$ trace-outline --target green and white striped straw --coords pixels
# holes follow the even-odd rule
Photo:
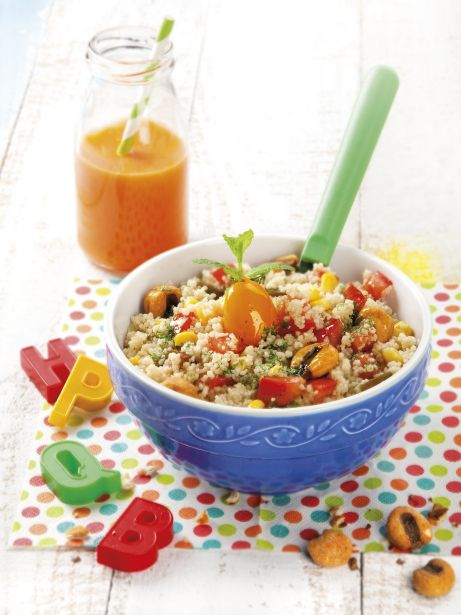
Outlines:
[[[131,110],[130,116],[125,126],[122,139],[117,149],[117,154],[122,156],[130,152],[137,133],[139,129],[142,116],[148,104],[153,87],[154,75],[149,81],[143,88],[140,97],[134,104]],[[157,66],[166,46],[170,34],[174,24],[174,20],[170,17],[165,17],[161,27],[156,38],[156,42],[154,46],[150,58],[153,63],[148,67],[151,71]]]

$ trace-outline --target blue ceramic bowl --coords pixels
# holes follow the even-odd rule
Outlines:
[[[395,287],[388,301],[402,319],[410,322],[420,341],[415,355],[397,374],[368,390],[348,398],[310,407],[281,409],[257,409],[229,407],[187,397],[161,386],[133,366],[123,354],[122,347],[130,316],[140,311],[143,296],[153,285],[168,282],[179,283],[198,273],[201,267],[192,263],[192,258],[205,257],[226,262],[229,258],[228,248],[220,238],[193,243],[167,252],[144,263],[125,278],[109,306],[105,323],[108,365],[116,393],[141,424],[146,434],[163,455],[189,472],[218,485],[244,492],[263,493],[283,493],[296,491],[346,474],[372,457],[393,437],[411,406],[415,403],[424,385],[430,354],[431,321],[429,308],[418,288],[400,271],[377,257],[351,247],[339,246],[331,265],[343,281],[361,279],[363,270],[380,270],[393,281]],[[300,253],[303,242],[301,238],[281,236],[261,236],[255,240],[245,258],[252,264],[270,260],[281,254]]]

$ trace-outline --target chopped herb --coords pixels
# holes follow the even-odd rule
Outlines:
[[[240,380],[241,383],[246,386],[253,387],[251,388],[256,388],[258,383],[258,379],[250,375],[244,375]]]
[[[288,342],[284,340],[276,340],[272,343],[267,345],[266,348],[269,350],[284,352],[288,347]],[[285,359],[284,355],[282,359]]]
[[[230,365],[228,366],[222,370],[222,374],[226,376],[233,376],[234,374],[234,369],[232,365]]]
[[[273,325],[272,327],[264,327],[263,332],[263,337],[266,337],[270,335],[276,335],[277,333],[277,325]]]
[[[361,318],[356,324],[354,328],[354,332],[357,333],[367,333],[371,330],[369,329],[375,329],[373,320],[370,318]]]
[[[298,376],[303,376],[305,372],[305,366],[301,365],[300,366],[295,368],[291,367],[287,368],[286,371],[287,375]]]
[[[175,334],[175,329],[169,322],[167,326],[164,330],[153,333],[153,334],[156,338],[169,340],[173,339],[173,338]]]

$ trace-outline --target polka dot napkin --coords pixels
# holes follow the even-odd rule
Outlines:
[[[114,399],[106,409],[96,414],[73,413],[66,430],[57,430],[48,424],[49,405],[37,403],[38,426],[10,542],[14,546],[69,546],[68,529],[83,525],[89,533],[85,539],[74,539],[71,543],[93,548],[124,509],[134,495],[158,501],[170,507],[175,517],[173,546],[180,548],[266,549],[299,552],[306,540],[329,527],[329,508],[341,506],[347,525],[344,530],[363,551],[382,551],[388,548],[384,535],[384,522],[390,510],[397,505],[408,504],[427,514],[435,501],[449,507],[448,517],[434,530],[433,542],[423,548],[423,552],[461,555],[461,387],[461,288],[457,285],[439,285],[424,289],[434,315],[433,359],[427,384],[417,404],[411,410],[401,430],[379,455],[350,475],[296,494],[272,496],[242,495],[238,504],[226,504],[228,492],[188,474],[162,458],[161,454],[148,442],[123,404]],[[61,503],[47,488],[40,474],[40,453],[49,443],[70,437],[85,444],[106,468],[112,468],[131,475],[135,490],[101,498],[90,506],[74,507]],[[102,323],[105,305],[119,280],[76,280],[73,284],[61,333],[75,351],[103,360],[104,350]],[[139,469],[148,467],[158,471],[151,477],[139,474]]]

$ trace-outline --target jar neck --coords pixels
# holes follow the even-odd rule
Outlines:
[[[156,45],[156,31],[146,27],[118,27],[104,30],[94,36],[89,42],[86,57],[93,76],[111,83],[121,85],[144,85],[154,78],[156,82],[160,79],[169,79],[174,64],[173,51],[173,45],[169,39],[162,41],[155,60],[153,60],[153,50]]]

